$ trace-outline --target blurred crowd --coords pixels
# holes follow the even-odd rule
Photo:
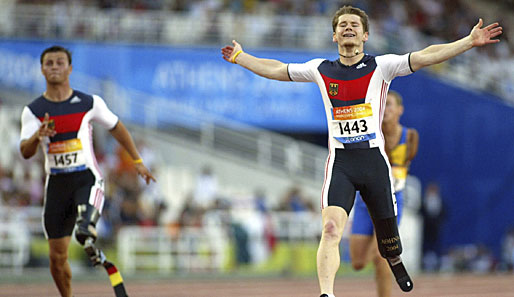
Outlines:
[[[370,35],[374,37],[367,42],[367,50],[377,54],[386,53],[402,53],[420,49],[430,44],[452,41],[467,35],[480,16],[486,24],[496,20],[504,27],[500,43],[494,46],[483,47],[452,60],[443,67],[433,67],[439,74],[474,88],[491,91],[514,103],[514,34],[512,17],[514,6],[511,0],[496,1],[482,0],[465,1],[459,0],[394,0],[390,1],[368,0],[343,1],[337,0],[198,0],[194,1],[176,0],[136,0],[124,1],[102,0],[93,1],[77,0],[51,0],[37,1],[39,15],[20,9],[15,4],[35,4],[30,0],[6,0],[14,3],[8,11],[15,12],[18,17],[7,16],[1,20],[4,24],[0,34],[22,37],[29,37],[141,42],[152,43],[220,46],[235,37],[250,47],[276,47],[324,50],[334,49],[329,33],[331,16],[342,4],[351,4],[366,10],[371,19]]]

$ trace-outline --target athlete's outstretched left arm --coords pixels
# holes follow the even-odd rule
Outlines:
[[[157,181],[150,172],[145,166],[140,156],[132,137],[128,131],[123,123],[119,120],[115,127],[109,131],[112,135],[127,151],[134,161],[134,165],[136,170],[142,177],[148,185],[150,182],[150,180]]]
[[[422,50],[414,52],[410,55],[410,64],[413,71],[416,71],[424,67],[440,63],[456,56],[472,48],[499,42],[499,39],[492,39],[502,34],[502,27],[499,26],[499,23],[494,23],[482,28],[483,20],[480,18],[478,23],[473,28],[469,35],[461,39],[451,43],[432,45]]]

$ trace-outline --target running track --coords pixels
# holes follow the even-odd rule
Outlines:
[[[162,297],[166,296],[177,297],[296,297],[319,297],[318,290],[315,277],[302,279],[280,278],[257,279],[250,278],[231,280],[225,277],[221,279],[160,279],[156,281],[129,279],[125,281],[127,290],[130,297]],[[415,287],[413,291],[407,294],[402,292],[395,286],[392,296],[431,297],[509,297],[514,296],[514,274],[508,275],[489,275],[485,276],[475,275],[443,276],[418,276],[414,278]],[[6,283],[0,283],[0,297],[19,297],[58,296],[52,282],[44,281],[39,283],[24,284],[20,282]],[[336,293],[338,297],[373,297],[375,288],[371,278],[367,277],[347,278],[339,277],[336,281]],[[106,276],[106,280],[89,280],[85,281],[77,280],[73,283],[75,297],[110,297],[114,296]]]

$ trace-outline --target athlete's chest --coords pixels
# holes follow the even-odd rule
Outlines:
[[[318,68],[322,82],[322,86],[325,88],[327,97],[331,102],[334,107],[354,105],[364,103],[367,94],[373,77],[374,77],[377,65],[374,59],[364,59],[360,62],[351,66],[346,66],[336,61],[337,62],[322,63]]]

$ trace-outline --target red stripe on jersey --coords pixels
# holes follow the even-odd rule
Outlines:
[[[384,116],[386,103],[387,97],[388,84],[384,81],[383,80],[382,85],[380,97],[380,119],[379,126],[382,127],[383,118]],[[383,140],[384,138],[382,130],[380,130],[382,138]]]
[[[364,76],[354,80],[339,80],[331,78],[320,73],[323,79],[329,98],[338,100],[347,101],[362,99],[366,97],[367,92],[370,81],[375,71],[372,72]]]
[[[85,116],[86,112],[77,113],[62,115],[54,116],[50,116],[50,120],[54,120],[56,133],[78,132],[80,128],[82,121],[83,117]],[[43,117],[39,117],[40,122],[44,120]]]
[[[94,152],[93,139],[93,128],[90,122],[88,125],[89,132],[90,138],[89,136],[90,142],[90,148],[92,152]],[[97,161],[95,154],[93,154],[92,157],[97,173],[100,177],[101,178],[103,178],[102,174]]]
[[[323,205],[324,200],[324,196],[325,188],[327,182],[328,174],[328,167],[330,162],[331,152],[330,145],[330,141],[328,145],[329,151],[329,152],[325,166],[324,182],[323,182],[321,194],[321,209],[324,209],[324,203]]]

